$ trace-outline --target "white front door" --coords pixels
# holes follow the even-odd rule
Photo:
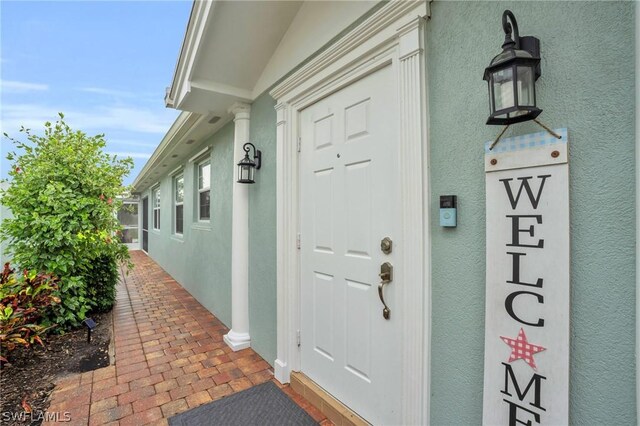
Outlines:
[[[402,255],[400,198],[398,156],[398,107],[395,75],[392,66],[388,65],[308,107],[300,113],[301,129],[300,178],[301,286],[301,371],[354,411],[373,424],[397,424],[401,422],[401,312],[398,308],[403,288],[400,260]],[[390,318],[385,320],[378,287],[381,265],[386,261],[395,267],[393,281],[384,287],[383,296],[390,310]],[[385,254],[381,249],[381,240],[388,236],[393,242],[391,253]]]

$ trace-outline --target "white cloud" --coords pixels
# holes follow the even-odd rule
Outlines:
[[[150,109],[130,106],[100,106],[90,110],[66,110],[62,107],[58,108],[37,104],[4,104],[2,110],[2,118],[0,126],[3,132],[13,133],[18,131],[21,126],[37,130],[41,129],[46,121],[54,122],[58,117],[58,112],[64,112],[65,120],[72,128],[87,132],[106,133],[108,137],[109,131],[126,131],[164,135],[175,119],[175,114],[167,110],[157,113]]]
[[[49,90],[49,86],[45,84],[25,82],[8,80],[0,80],[0,86],[2,91],[6,93],[21,93],[37,91],[45,91]]]
[[[112,155],[116,155],[121,158],[128,157],[142,159],[148,159],[151,157],[151,153],[130,152],[126,152],[108,151],[105,153]]]
[[[121,146],[127,148],[131,147],[156,148],[160,142],[160,139],[158,138],[157,142],[146,142],[122,139],[112,138],[107,138],[108,145],[113,146]]]
[[[80,91],[97,94],[118,97],[126,97],[128,98],[133,97],[133,93],[123,91],[103,88],[95,87],[84,87],[79,89]]]

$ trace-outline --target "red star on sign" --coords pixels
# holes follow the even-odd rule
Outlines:
[[[533,355],[539,352],[546,350],[546,348],[541,346],[530,344],[527,339],[523,329],[521,328],[516,339],[500,336],[501,340],[511,347],[512,351],[508,361],[510,363],[518,359],[523,359],[532,369],[537,370],[537,369]]]

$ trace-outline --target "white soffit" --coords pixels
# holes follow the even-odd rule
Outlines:
[[[230,1],[208,2],[196,0],[194,6],[171,88],[166,99],[167,105],[180,110],[208,114],[225,115],[229,106],[236,101],[251,102],[253,88],[297,13],[302,1]]]
[[[217,119],[209,115],[187,112],[182,112],[175,121],[132,184],[134,192],[139,193],[151,186],[171,170],[180,165],[184,165],[197,147],[201,146],[201,143],[227,123],[228,119]]]

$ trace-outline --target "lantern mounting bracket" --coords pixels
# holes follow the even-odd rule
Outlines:
[[[533,57],[538,58],[540,57],[540,40],[533,36],[524,36],[519,38],[520,42],[520,48],[530,53]],[[535,79],[537,80],[541,75],[541,67],[539,61],[535,68]]]
[[[502,18],[502,24],[505,35],[505,40],[502,46],[503,50],[514,49],[527,51],[533,58],[540,58],[540,41],[537,37],[531,36],[520,36],[517,21],[513,13],[509,10],[504,10]],[[535,68],[535,76],[536,80],[540,77],[541,73],[540,63],[539,62]]]
[[[261,167],[261,158],[262,154],[260,150],[257,150],[253,144],[249,142],[248,142],[244,144],[243,149],[245,151],[247,158],[248,156],[250,151],[250,147],[253,148],[254,153],[255,167],[258,171]]]

